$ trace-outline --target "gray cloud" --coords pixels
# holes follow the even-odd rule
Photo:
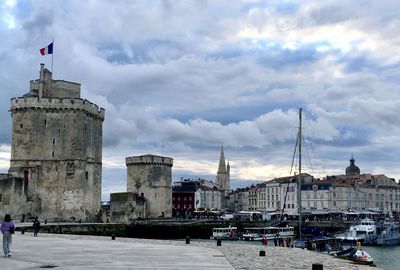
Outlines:
[[[149,153],[164,154],[174,157],[177,163],[175,178],[187,175],[213,176],[218,161],[219,145],[223,141],[233,165],[233,178],[239,182],[256,175],[262,178],[274,175],[273,171],[258,172],[244,177],[241,169],[258,165],[269,165],[281,168],[289,166],[297,131],[298,121],[297,108],[304,107],[304,132],[316,153],[315,162],[321,169],[320,175],[342,171],[347,165],[350,152],[354,152],[358,161],[366,171],[385,173],[392,177],[400,177],[396,162],[396,144],[399,140],[398,115],[400,96],[398,89],[400,40],[396,32],[400,22],[395,0],[380,3],[357,1],[336,1],[283,3],[279,1],[225,1],[136,1],[132,2],[116,1],[111,5],[106,2],[86,1],[42,1],[20,2],[14,7],[1,9],[15,19],[15,28],[9,28],[0,20],[0,36],[2,40],[0,51],[1,84],[0,144],[10,145],[11,119],[8,111],[10,98],[22,95],[28,91],[29,80],[38,78],[39,63],[44,61],[49,68],[52,58],[40,56],[37,51],[55,39],[54,78],[82,83],[82,96],[107,109],[104,125],[104,194],[115,190],[112,180],[118,178],[118,189],[125,180],[124,161],[125,156]]]

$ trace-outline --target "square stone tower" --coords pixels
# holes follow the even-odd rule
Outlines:
[[[42,219],[55,220],[78,220],[89,221],[94,220],[100,208],[101,196],[102,150],[102,127],[105,111],[89,101],[80,98],[80,84],[61,80],[52,80],[52,73],[41,64],[39,80],[30,81],[30,91],[21,97],[11,99],[12,133],[11,166],[9,170],[10,174],[24,178],[24,189],[26,196],[25,208],[24,213],[10,213],[17,217],[23,214],[27,216],[37,216]]]

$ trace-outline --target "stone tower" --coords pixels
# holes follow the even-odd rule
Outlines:
[[[228,165],[226,166],[224,153],[223,146],[222,144],[221,146],[221,150],[219,164],[216,179],[216,183],[218,187],[226,191],[226,192],[230,190],[230,166],[228,161]]]
[[[9,173],[24,178],[25,191],[27,200],[25,204],[25,215],[30,216],[38,216],[42,219],[57,220],[66,220],[81,219],[85,221],[92,221],[100,208],[101,196],[102,150],[102,126],[105,110],[90,102],[80,98],[80,84],[61,80],[52,80],[52,73],[41,64],[40,71],[40,78],[30,82],[30,91],[22,97],[11,99],[12,131],[12,147]]]
[[[147,154],[149,155],[135,156],[126,158],[127,173],[127,191],[130,192],[136,193],[145,198],[147,203],[147,218],[156,218],[162,215],[163,211],[165,217],[172,217],[172,176],[171,169],[173,165],[173,160],[172,158],[153,155]]]

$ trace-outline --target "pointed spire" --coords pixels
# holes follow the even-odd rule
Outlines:
[[[223,143],[221,143],[221,150],[219,163],[218,170],[217,174],[223,173],[227,173],[225,159],[223,147]]]
[[[351,155],[350,164],[354,165],[355,160],[352,152]]]

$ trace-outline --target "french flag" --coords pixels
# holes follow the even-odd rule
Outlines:
[[[46,47],[40,49],[40,54],[43,55],[49,54],[53,54],[53,42],[51,43]]]

